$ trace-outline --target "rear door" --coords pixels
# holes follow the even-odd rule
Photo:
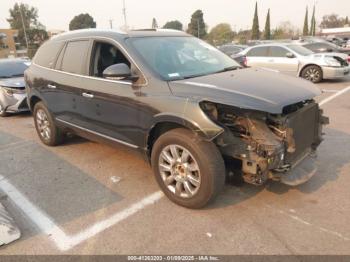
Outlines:
[[[55,82],[51,83],[51,89],[56,90],[56,94],[55,99],[58,100],[51,102],[58,108],[54,108],[57,120],[62,122],[77,123],[78,119],[78,109],[77,107],[79,102],[83,77],[87,75],[87,57],[90,47],[90,40],[82,40],[68,41],[65,47],[61,52],[56,62],[55,68],[57,75]]]
[[[258,47],[254,47],[247,52],[246,56],[247,62],[247,66],[252,67],[268,67],[268,47],[262,46],[256,46]]]
[[[295,76],[297,75],[299,62],[297,57],[289,58],[287,56],[288,53],[292,53],[289,50],[284,47],[278,46],[271,46],[269,47],[268,56],[268,68],[279,71],[279,72],[290,75]]]

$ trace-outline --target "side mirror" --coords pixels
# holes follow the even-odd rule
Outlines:
[[[286,57],[289,58],[295,58],[295,55],[294,54],[289,52],[289,53],[286,54]]]
[[[131,71],[129,67],[129,66],[124,63],[119,63],[121,64],[115,64],[110,66],[103,71],[103,78],[117,80],[128,80],[135,81],[140,77],[132,75]]]

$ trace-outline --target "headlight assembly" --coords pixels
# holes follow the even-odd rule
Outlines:
[[[339,61],[332,57],[325,57],[324,59],[327,65],[333,67],[341,67],[341,63]]]

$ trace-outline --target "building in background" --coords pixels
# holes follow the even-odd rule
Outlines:
[[[18,30],[10,29],[0,29],[0,58],[17,57],[23,57],[27,56],[27,51],[25,47],[22,47],[18,41]]]
[[[323,29],[321,31],[321,35],[324,36],[329,36],[346,37],[350,37],[350,27],[343,27],[339,28],[335,28]]]

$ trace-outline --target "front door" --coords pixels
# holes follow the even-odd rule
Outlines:
[[[141,75],[136,69],[123,52],[115,45],[111,43],[103,41],[95,41],[91,52],[89,73],[91,77],[83,79],[80,100],[78,108],[81,125],[91,131],[100,136],[133,147],[137,147],[134,142],[140,140],[140,143],[136,142],[136,144],[141,144],[142,132],[140,125],[140,119],[137,100],[140,90],[140,86],[129,80],[117,79],[119,80],[103,78],[103,71],[111,65],[123,63],[130,67],[135,74]]]
[[[269,49],[267,63],[268,61],[268,68],[279,71],[279,72],[290,75],[295,76],[297,76],[299,62],[297,57],[287,57],[287,54],[290,53],[289,50],[283,47],[277,46],[271,46]]]

